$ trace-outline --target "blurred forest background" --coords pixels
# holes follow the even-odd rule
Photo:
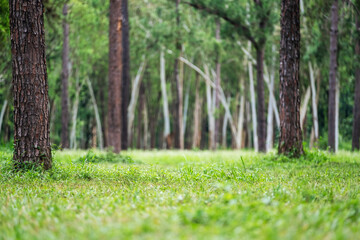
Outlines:
[[[272,0],[263,1],[260,8],[255,1],[245,0],[238,1],[206,0],[185,2],[165,0],[132,0],[128,2],[130,34],[130,54],[127,120],[129,148],[149,149],[176,148],[194,149],[221,148],[258,148],[258,142],[266,141],[266,149],[272,149],[277,144],[278,140],[279,59],[280,25],[280,2]],[[64,29],[68,24],[69,57],[66,65],[69,70],[68,87],[67,130],[68,148],[107,147],[107,134],[109,43],[109,0],[46,0],[45,7],[46,54],[49,86],[51,139],[53,144],[61,146],[64,126],[62,106],[62,85]],[[325,150],[328,146],[328,104],[330,48],[331,2],[326,0],[309,0],[301,3],[301,100],[301,122],[305,143],[310,146],[317,145]],[[338,84],[338,106],[329,106],[338,108],[338,131],[337,140],[339,149],[351,150],[355,80],[355,71],[359,64],[359,59],[355,51],[356,42],[359,37],[356,28],[357,8],[360,4],[349,1],[339,1],[337,74]],[[12,145],[13,136],[13,112],[11,86],[11,52],[9,28],[9,4],[7,0],[0,0],[0,143]],[[250,30],[256,41],[264,46],[264,106],[259,106],[257,72],[257,47],[250,41],[246,31],[223,18],[237,19]],[[266,119],[265,136],[257,133],[256,113]],[[218,96],[205,78],[209,79],[222,88]],[[206,9],[217,9],[215,15]],[[315,128],[318,124],[318,134]]]

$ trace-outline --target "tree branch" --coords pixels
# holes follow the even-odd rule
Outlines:
[[[186,1],[182,3],[184,3],[198,10],[204,11],[212,15],[215,15],[223,19],[235,27],[239,29],[240,29],[243,34],[254,46],[256,48],[258,45],[257,41],[254,38],[251,34],[251,33],[250,29],[246,26],[240,23],[240,22],[230,18],[223,12],[216,9],[209,8],[203,5],[197,3],[187,2]]]

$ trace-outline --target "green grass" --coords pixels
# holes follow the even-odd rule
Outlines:
[[[207,239],[360,239],[360,153],[342,152],[335,156],[320,152],[309,153],[307,158],[297,162],[282,158],[275,158],[274,154],[262,155],[251,152],[221,151],[217,152],[205,151],[145,151],[130,151],[123,154],[131,157],[134,161],[106,161],[107,153],[92,152],[90,156],[100,156],[96,162],[84,161],[88,153],[83,151],[65,151],[56,153],[54,167],[51,171],[44,173],[38,170],[30,170],[22,172],[13,172],[10,164],[11,152],[3,149],[0,154],[0,239]]]

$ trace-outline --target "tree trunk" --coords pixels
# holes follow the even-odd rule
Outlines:
[[[329,81],[329,88],[328,121],[328,144],[330,148],[330,151],[335,152],[335,148],[336,142],[335,138],[336,118],[336,99],[337,71],[337,67],[338,35],[338,0],[334,0],[331,9],[331,19],[330,42],[330,58]]]
[[[259,151],[258,138],[258,130],[257,126],[258,122],[257,119],[259,119],[257,116],[256,110],[255,95],[254,84],[253,73],[253,69],[252,64],[250,60],[248,60],[248,67],[250,83],[250,87],[251,103],[251,111],[253,130],[253,139],[255,151]],[[251,45],[249,42],[249,50],[251,49]]]
[[[238,122],[237,131],[237,135],[238,141],[235,141],[238,143],[236,147],[238,148],[236,149],[240,149],[242,148],[243,138],[243,132],[244,120],[245,102],[245,87],[244,82],[245,81],[241,80],[242,93],[240,99],[240,104]]]
[[[14,109],[14,152],[13,159],[17,168],[21,168],[26,163],[34,163],[38,165],[42,165],[45,170],[51,168],[52,164],[51,148],[50,143],[49,112],[48,103],[49,105],[45,46],[44,13],[44,8],[41,0],[28,1],[22,0],[10,0],[10,25],[12,56]]]
[[[360,67],[359,63],[360,57],[360,20],[359,16],[355,14],[356,18],[356,38],[355,53],[358,60],[357,63],[355,73],[355,93],[354,108],[353,113],[354,117],[353,122],[353,127],[352,146],[352,150],[359,150],[360,148]]]
[[[144,93],[144,98],[142,102],[143,104],[142,108],[143,122],[143,149],[146,150],[148,149],[149,134],[148,127],[149,122],[148,119],[148,115],[147,102],[145,96],[145,90]]]
[[[258,102],[257,109],[257,123],[258,145],[258,150],[261,152],[266,152],[266,127],[265,108],[264,87],[264,81],[263,77],[264,73],[263,69],[264,63],[264,47],[259,46],[256,50],[257,58],[257,98]]]
[[[136,76],[133,82],[131,97],[129,105],[127,109],[127,115],[128,121],[127,119],[128,127],[127,134],[128,138],[127,140],[129,144],[131,144],[133,135],[133,127],[135,115],[135,111],[138,99],[140,87],[146,65],[146,60],[144,60],[141,64],[139,68]]]
[[[123,62],[122,67],[123,65],[122,94],[122,133],[121,131],[122,140],[121,138],[122,149],[128,149],[128,120],[127,111],[129,103],[130,93],[130,52],[129,31],[129,27],[128,4],[128,0],[122,0],[122,18],[123,22],[122,27],[122,38]]]
[[[183,123],[183,131],[182,133],[183,137],[181,138],[185,139],[186,128],[187,124],[188,108],[189,103],[190,87],[190,80],[187,85],[185,96],[184,105]]]
[[[315,85],[315,81],[314,72],[311,62],[309,62],[310,79],[312,96],[312,107],[313,119],[314,137],[314,141],[317,142],[319,136],[318,117],[317,105],[316,96],[317,94]]]
[[[2,125],[5,113],[7,106],[7,100],[5,100],[2,108],[0,114],[0,135],[1,137],[1,133]]]
[[[202,100],[199,93],[199,78],[200,76],[197,72],[196,74],[196,78],[195,89],[196,87],[195,94],[195,104],[194,111],[193,136],[192,147],[195,148],[200,148],[201,136],[201,114]]]
[[[220,55],[220,51],[218,48],[218,52],[216,54],[216,70],[215,89],[215,108],[217,113],[219,113],[220,103],[220,92],[221,72],[221,68]],[[215,140],[216,148],[219,144],[220,140],[220,118],[219,114],[215,114],[217,115],[215,121]],[[219,18],[217,18],[216,21],[216,39],[219,44],[220,40],[220,27],[221,27]]]
[[[69,68],[69,25],[67,21],[68,6],[66,2],[63,7],[63,41],[62,64],[62,73],[61,77],[62,81],[62,85],[61,104],[62,104],[61,119],[62,126],[61,131],[61,144],[62,148],[69,148],[69,132],[68,128],[69,124],[69,120],[68,99],[68,90]]]
[[[113,148],[115,153],[119,153],[121,149],[122,131],[122,112],[122,87],[123,69],[122,62],[123,64],[122,33],[123,20],[122,15],[122,0],[110,0],[110,12],[109,16],[110,20],[109,31],[109,83],[108,106],[108,146]]]
[[[96,123],[97,131],[99,146],[100,150],[103,150],[103,141],[102,128],[101,123],[100,116],[97,105],[94,93],[91,82],[88,78],[86,80],[87,82],[90,94],[92,103],[94,108],[94,111]]]
[[[76,131],[77,119],[79,100],[79,96],[81,87],[79,85],[79,81],[77,76],[76,78],[76,85],[75,100],[73,105],[72,116],[72,126],[70,136],[70,148],[75,149],[76,149]]]
[[[208,133],[209,139],[208,137],[209,143],[209,149],[214,150],[215,150],[216,146],[215,139],[215,125],[214,108],[214,104],[212,96],[210,83],[207,80],[206,83],[206,96],[207,102],[208,122]],[[209,73],[207,69],[206,70],[206,75],[209,76]]]
[[[279,117],[276,115],[278,115],[277,111],[278,111],[276,104],[276,100],[273,93],[274,92],[275,72],[275,64],[276,58],[275,51],[275,47],[273,44],[272,49],[272,55],[273,55],[272,59],[272,63],[270,71],[270,74],[268,74],[269,82],[268,80],[269,94],[268,114],[267,119],[267,132],[266,145],[267,151],[271,150],[273,148],[274,130],[274,126],[273,122],[274,118],[274,113],[276,118]]]
[[[300,108],[300,126],[303,131],[304,131],[305,127],[305,122],[306,114],[307,110],[311,95],[311,89],[312,88],[308,87],[305,93],[304,100],[303,98],[302,104]]]
[[[286,0],[281,0],[281,21],[280,68],[280,137],[278,150],[279,154],[283,154],[294,157],[297,157],[303,154],[302,139],[302,134],[300,126],[300,92],[299,88],[300,84],[299,74],[300,66],[300,8],[299,0],[290,1]]]
[[[167,140],[170,136],[170,120],[169,111],[167,94],[166,85],[165,66],[165,61],[164,52],[162,49],[160,56],[160,73],[161,87],[163,103],[164,124],[164,140],[163,147],[171,148],[170,147],[172,146],[166,146]]]

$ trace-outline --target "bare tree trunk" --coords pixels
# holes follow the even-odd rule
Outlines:
[[[225,114],[223,122],[222,133],[222,144],[223,148],[227,148],[227,128],[229,119],[229,115],[227,114]],[[230,105],[230,102],[231,100],[229,95],[227,99],[228,105]]]
[[[216,73],[215,86],[216,84],[215,91],[215,107],[216,111],[219,111],[220,105],[220,90],[221,74],[221,70],[220,53],[220,49],[216,54]],[[220,118],[217,113],[217,115],[215,121],[215,146],[216,148],[219,143],[220,139],[219,132],[220,134]],[[220,31],[221,25],[220,20],[218,17],[216,20],[216,39],[219,43],[220,41]]]
[[[338,79],[337,78],[336,93],[335,111],[335,152],[339,151],[338,150],[339,140],[339,105],[340,91],[340,87]]]
[[[311,89],[312,88],[308,87],[305,93],[305,94],[304,98],[302,102],[303,102],[300,108],[300,126],[303,131],[304,131],[304,126],[306,115],[308,105],[310,100],[311,94]]]
[[[128,4],[128,0],[122,0],[122,21],[123,19],[122,26],[122,46],[123,54],[122,67],[123,67],[122,71],[123,75],[122,84],[122,133],[121,131],[122,140],[121,138],[122,149],[127,149],[129,144],[128,139],[129,139],[128,134],[128,119],[127,112],[130,99],[130,70],[130,52],[129,31],[129,27]]]
[[[175,59],[174,68],[174,76],[176,87],[176,95],[174,105],[175,105],[174,114],[174,126],[175,148],[183,149],[182,148],[181,143],[182,121],[183,108],[182,110],[183,97],[182,99],[183,94],[182,89],[183,91],[183,86],[181,76],[180,77],[181,72],[179,69],[179,62],[178,58]],[[177,52],[175,53],[181,55],[182,50],[182,46],[180,40],[181,36],[180,35],[180,14],[179,7],[181,0],[175,0],[176,6],[176,19],[177,31],[176,44],[175,42]]]
[[[318,117],[317,104],[316,98],[317,92],[316,94],[315,80],[313,68],[311,62],[309,62],[310,79],[312,96],[312,107],[313,119],[314,137],[314,139],[316,143],[319,137]]]
[[[352,150],[359,150],[360,148],[360,69],[359,65],[356,65],[355,74],[355,89],[354,108],[353,113],[354,117],[353,122],[353,127],[352,146]],[[355,49],[355,53],[359,63],[360,57],[360,18],[359,16],[355,14],[356,20],[356,31],[357,35]]]
[[[161,88],[163,103],[164,123],[164,142],[163,147],[166,147],[166,141],[170,136],[170,120],[169,111],[167,94],[166,87],[165,65],[165,60],[163,48],[160,55],[160,72]],[[172,146],[167,146],[168,148]]]
[[[78,75],[76,78],[76,87],[75,100],[73,105],[72,116],[72,125],[70,137],[70,148],[75,149],[76,149],[77,145],[76,144],[76,131],[77,119],[79,100],[79,95],[81,87],[80,85],[79,87]]]
[[[206,92],[207,104],[208,120],[208,124],[209,132],[208,130],[209,138],[209,149],[214,150],[216,149],[215,136],[215,126],[214,107],[213,100],[212,96],[210,82],[209,84],[207,80],[206,83]],[[204,73],[208,76],[209,76],[208,70],[207,72]]]
[[[108,106],[108,146],[113,148],[115,153],[119,153],[121,149],[122,131],[122,88],[123,68],[122,64],[123,60],[122,37],[122,28],[123,24],[122,11],[122,0],[110,0],[110,12],[109,16],[110,20],[109,31],[109,83]]]
[[[257,130],[258,132],[257,123],[258,123],[257,118],[256,106],[255,99],[254,81],[253,74],[253,68],[252,64],[250,60],[248,60],[248,67],[250,83],[250,87],[251,105],[251,111],[253,130],[253,139],[255,151],[259,151],[258,139],[258,135]],[[251,47],[251,43],[249,41],[248,48],[250,52]]]
[[[275,116],[277,111],[275,98],[273,95],[274,90],[275,74],[275,60],[276,62],[275,55],[275,47],[273,44],[272,49],[272,53],[273,55],[271,68],[270,73],[268,85],[269,89],[269,102],[268,106],[267,125],[267,132],[266,145],[267,151],[271,150],[273,148],[274,128],[273,120],[274,118],[274,114],[275,112]]]
[[[178,114],[179,118],[178,121],[179,127],[178,125],[179,133],[179,147],[180,149],[184,149],[184,134],[183,117],[184,119],[183,112],[184,107],[183,104],[183,96],[184,76],[184,63],[180,61],[179,63],[180,67],[180,71],[178,81],[177,87],[178,95],[178,99],[179,103],[178,108],[179,113]],[[181,51],[181,55],[183,54]]]
[[[149,125],[148,115],[147,102],[145,97],[144,95],[143,108],[142,106],[143,123],[143,131],[144,129],[143,138],[143,148],[144,150],[148,149],[149,135],[148,127]]]
[[[62,126],[61,131],[61,144],[62,148],[69,148],[69,135],[68,131],[69,121],[68,98],[68,90],[69,68],[69,25],[67,21],[68,6],[66,2],[63,7],[63,41],[62,64],[62,72],[61,76],[62,82],[62,89],[61,102],[62,106],[61,117],[61,122]]]
[[[184,106],[183,123],[183,131],[182,133],[183,137],[181,138],[185,139],[186,127],[187,123],[188,107],[189,103],[190,87],[190,82],[189,80],[187,87],[185,95]]]
[[[43,166],[45,170],[51,168],[52,164],[52,159],[50,142],[49,113],[48,103],[49,105],[45,45],[44,18],[44,7],[41,0],[28,1],[22,0],[10,0],[10,26],[12,57],[12,63],[14,107],[14,152],[13,157],[16,167],[21,168],[24,163],[34,163]]]
[[[330,59],[329,82],[329,88],[328,121],[328,144],[330,148],[330,151],[335,152],[336,150],[336,99],[337,77],[337,68],[338,36],[338,0],[333,0],[331,11],[331,20],[330,43]]]
[[[97,105],[95,97],[92,86],[91,82],[88,78],[86,79],[88,86],[91,98],[93,104],[95,117],[96,121],[97,131],[99,146],[100,150],[104,149],[103,148],[103,141],[102,128],[101,123],[100,116]]]
[[[195,101],[194,114],[193,112],[194,118],[194,124],[192,147],[195,148],[200,148],[201,134],[201,113],[202,99],[200,98],[199,91],[199,75],[200,74],[196,73],[196,87],[195,97]]]
[[[133,82],[133,83],[130,102],[127,111],[127,115],[128,121],[127,119],[128,127],[127,134],[128,138],[127,140],[129,144],[132,142],[133,132],[133,124],[134,122],[136,105],[138,100],[139,92],[140,87],[146,65],[146,60],[144,59],[139,68],[136,76]]]
[[[281,27],[280,72],[280,135],[278,153],[294,157],[297,157],[303,154],[302,140],[302,136],[300,124],[300,92],[299,88],[300,84],[299,74],[300,66],[300,7],[299,0],[291,1],[281,0]]]
[[[244,119],[245,101],[245,87],[244,80],[241,80],[242,92],[240,99],[240,105],[238,121],[237,132],[237,136],[238,140],[237,143],[238,143],[236,147],[238,148],[236,149],[241,149],[243,144],[243,133]]]
[[[257,55],[257,98],[258,102],[257,113],[257,122],[258,146],[258,150],[261,152],[266,152],[266,129],[265,108],[264,87],[264,81],[263,77],[264,73],[263,69],[264,63],[263,65],[264,59],[264,51],[265,51],[264,47],[258,47],[258,49],[256,49]]]
[[[0,117],[0,133],[1,133],[2,125],[5,113],[7,106],[7,102],[8,104],[7,100],[5,100],[3,106],[1,110]],[[1,137],[1,134],[0,135]]]

